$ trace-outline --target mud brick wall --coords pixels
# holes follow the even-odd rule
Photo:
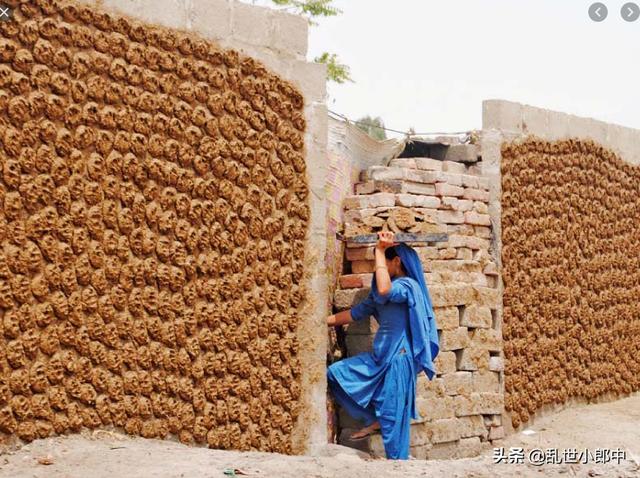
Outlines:
[[[527,422],[536,411],[546,404],[559,403],[576,396],[592,399],[607,393],[619,395],[640,390],[640,191],[640,167],[625,162],[613,152],[592,141],[582,140],[549,141],[529,139],[524,141],[504,143],[502,149],[502,248],[504,292],[503,334],[505,359],[505,403],[514,427]]]
[[[476,146],[463,144],[469,163],[421,158],[394,159],[388,167],[376,166],[368,168],[356,188],[358,194],[345,198],[345,233],[349,235],[384,230],[437,233],[449,233],[448,241],[415,247],[421,258],[436,314],[441,350],[435,362],[438,375],[430,382],[424,375],[419,378],[417,395],[419,412],[425,419],[411,426],[411,454],[419,459],[476,456],[483,446],[503,438],[502,418],[503,398],[501,391],[503,366],[501,333],[494,313],[500,298],[496,288],[498,272],[491,251],[492,224],[488,214],[489,180],[482,176]],[[363,299],[369,290],[374,269],[374,251],[372,247],[348,247],[345,256],[348,270],[340,278],[341,289],[336,291],[334,305],[339,310],[349,308]],[[370,349],[375,331],[375,319],[351,325],[346,334],[347,350],[350,356]],[[348,435],[360,425],[341,412],[342,443],[349,444]],[[376,436],[366,447],[376,455],[384,456],[381,440]]]
[[[198,443],[217,448],[252,449],[290,453],[306,450],[316,429],[325,430],[310,397],[324,385],[314,365],[302,370],[316,351],[309,324],[314,306],[309,289],[323,300],[322,282],[312,283],[322,269],[321,258],[308,251],[323,243],[316,233],[324,212],[309,197],[318,180],[307,173],[308,112],[303,91],[248,55],[195,36],[80,3],[43,0],[28,2],[7,2],[15,9],[13,21],[0,23],[0,287],[0,438],[25,440],[111,425],[142,437],[163,438],[173,435],[186,443]]]

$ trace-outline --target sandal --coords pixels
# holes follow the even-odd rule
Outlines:
[[[349,436],[349,440],[355,442],[363,440],[376,433],[376,432],[380,432],[380,428],[376,428],[369,431],[363,435],[358,437],[352,437],[352,435]],[[359,433],[360,431],[356,432],[354,433]]]

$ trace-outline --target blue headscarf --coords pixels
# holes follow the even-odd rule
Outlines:
[[[407,286],[409,290],[408,299],[410,339],[413,351],[413,358],[418,374],[423,370],[430,380],[435,376],[436,372],[433,362],[439,352],[439,342],[436,323],[431,298],[425,281],[423,268],[417,252],[411,247],[403,243],[394,246],[408,277],[414,280],[404,280],[403,284]],[[371,287],[374,298],[383,303],[384,298],[379,296],[374,273]]]

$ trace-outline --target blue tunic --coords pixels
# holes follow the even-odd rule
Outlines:
[[[416,381],[417,373],[411,339],[410,316],[408,304],[411,300],[413,290],[420,285],[413,279],[405,276],[392,279],[390,292],[384,296],[370,292],[366,299],[351,309],[352,318],[357,321],[373,315],[379,324],[379,328],[375,335],[372,352],[365,352],[332,364],[328,369],[327,374],[329,385],[337,402],[355,419],[363,420],[367,425],[379,420],[386,456],[391,459],[407,459],[409,452],[409,432],[411,419],[419,419],[415,404]]]

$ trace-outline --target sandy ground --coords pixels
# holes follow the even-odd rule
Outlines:
[[[479,457],[459,460],[401,461],[376,460],[361,456],[356,451],[330,444],[321,456],[305,457],[250,452],[246,453],[221,451],[185,446],[172,441],[147,440],[105,431],[39,440],[13,451],[0,453],[0,477],[168,477],[225,477],[225,470],[231,468],[241,469],[249,476],[286,478],[315,477],[339,477],[360,478],[385,477],[551,477],[640,477],[640,394],[613,402],[578,406],[541,419],[529,428],[535,434],[517,433],[504,439],[504,451],[508,456],[510,447],[522,447],[524,451],[524,464],[494,463],[492,447]],[[627,458],[619,463],[596,463],[592,457],[586,464],[555,464],[533,465],[528,458],[531,449],[558,449],[561,455],[564,449],[590,450],[593,454],[597,448],[611,450],[617,447],[624,450]]]

